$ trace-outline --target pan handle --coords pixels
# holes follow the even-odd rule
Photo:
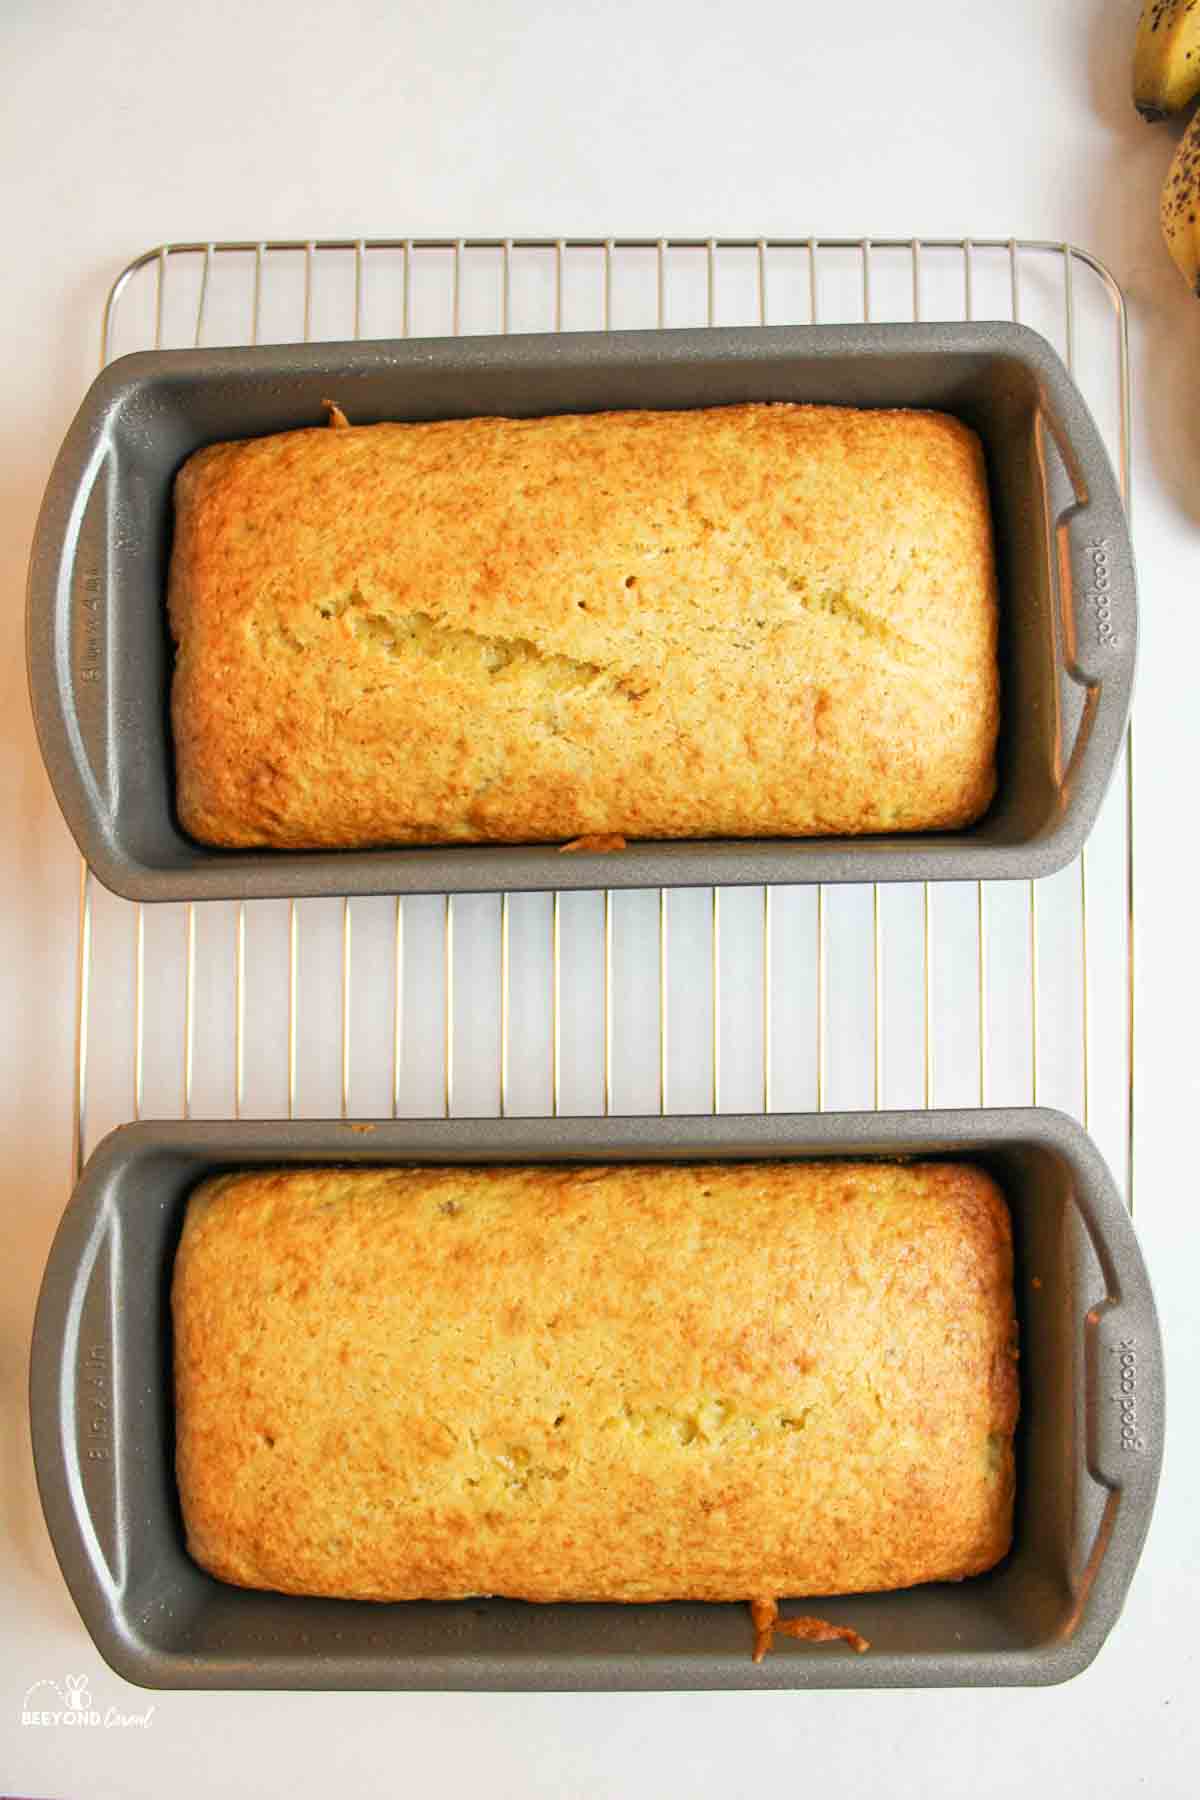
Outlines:
[[[1157,1319],[1147,1285],[1141,1295],[1127,1289],[1088,1311],[1085,1328],[1088,1463],[1093,1476],[1108,1488],[1135,1495],[1153,1491],[1161,1458],[1164,1409],[1162,1350]]]
[[[1123,1595],[1148,1531],[1161,1469],[1165,1413],[1162,1338],[1146,1268],[1126,1208],[1117,1202],[1102,1245],[1093,1234],[1108,1291],[1104,1300],[1091,1307],[1085,1318],[1084,1350],[1087,1464],[1092,1477],[1110,1492],[1081,1580],[1079,1606],[1094,1589],[1112,1586],[1118,1595]]]
[[[1059,395],[1047,400],[1043,414],[1075,491],[1075,501],[1057,516],[1054,530],[1056,577],[1063,662],[1067,675],[1085,689],[1082,714],[1062,780],[1065,802],[1077,791],[1103,793],[1127,723],[1135,673],[1137,640],[1137,587],[1129,528],[1122,498],[1097,428],[1081,402],[1072,393],[1068,418],[1059,413]]]
[[[113,682],[110,594],[113,464],[96,397],[104,377],[84,402],[63,443],[49,480],[35,529],[27,580],[26,647],[30,699],[41,753],[56,798],[81,852],[107,883],[112,886],[111,840],[117,799],[115,771],[111,754]]]
[[[86,1620],[124,1583],[124,1561],[119,1513],[119,1367],[116,1218],[106,1206],[85,1220],[68,1208],[51,1253],[36,1311],[30,1370],[30,1405],[35,1464],[43,1509],[64,1576]]]

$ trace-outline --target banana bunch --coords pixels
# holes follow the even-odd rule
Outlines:
[[[1182,109],[1200,90],[1200,0],[1145,0],[1139,23],[1134,56],[1133,97],[1138,111],[1147,121],[1156,122]]]
[[[1200,299],[1200,112],[1197,112],[1177,149],[1163,191],[1161,205],[1161,221],[1168,248],[1177,266],[1194,293]]]
[[[1200,0],[1145,0],[1138,26],[1133,69],[1133,99],[1141,116],[1155,122],[1179,112],[1200,93]],[[1160,220],[1169,251],[1189,286],[1200,298],[1200,114],[1198,110],[1177,148],[1162,194]]]

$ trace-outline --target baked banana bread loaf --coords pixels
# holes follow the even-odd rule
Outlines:
[[[1009,1548],[1018,1382],[1008,1208],[990,1177],[968,1165],[756,1164],[743,1165],[307,1170],[240,1173],[207,1181],[190,1199],[173,1281],[178,1482],[190,1554],[221,1580],[294,1593],[388,1600],[495,1594],[535,1600],[726,1600],[878,1590],[968,1576],[991,1567]]]
[[[177,649],[172,698],[179,823],[193,838],[220,846],[340,847],[468,841],[551,842],[601,834],[656,838],[834,835],[963,827],[984,812],[993,793],[998,707],[995,575],[981,446],[970,430],[944,414],[780,405],[314,429],[205,448],[177,476],[168,612]]]

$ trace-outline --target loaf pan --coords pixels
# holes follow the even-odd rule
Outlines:
[[[1022,326],[1001,323],[653,331],[140,353],[111,364],[89,392],[60,452],[37,525],[28,592],[28,658],[37,735],[58,800],[83,853],[105,885],[141,900],[720,884],[1031,877],[1051,873],[1077,853],[1096,815],[1123,736],[1133,677],[1136,625],[1134,574],[1124,509],[1098,432],[1076,388],[1047,342]],[[647,407],[680,408],[775,400],[947,409],[975,427],[985,444],[1001,581],[1003,712],[998,794],[985,819],[967,831],[851,839],[642,842],[616,854],[559,854],[555,846],[466,846],[299,853],[213,850],[187,838],[176,823],[167,703],[172,657],[164,616],[173,476],[185,458],[203,444],[319,423],[329,395],[358,423]]]
[[[376,1689],[668,1689],[1040,1684],[1066,1680],[1090,1662],[1117,1618],[1147,1530],[1160,1468],[1163,1422],[1161,1348],[1154,1304],[1131,1224],[1099,1155],[1075,1123],[1051,1111],[1015,1110],[794,1116],[346,1123],[132,1124],[110,1135],[91,1158],[55,1238],[37,1309],[30,1371],[33,1445],[43,1509],[66,1581],[101,1654],[126,1679],[152,1687]],[[867,1654],[785,1640],[755,1667],[748,1609],[739,1605],[529,1605],[501,1600],[394,1604],[308,1599],[238,1589],[215,1581],[187,1558],[174,1482],[169,1281],[187,1195],[200,1179],[225,1168],[322,1162],[536,1163],[907,1156],[969,1156],[1000,1179],[1014,1214],[1022,1383],[1014,1550],[990,1575],[894,1593],[816,1600],[802,1607],[860,1630],[873,1645]]]

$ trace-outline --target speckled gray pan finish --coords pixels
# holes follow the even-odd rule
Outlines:
[[[101,1654],[128,1680],[156,1687],[372,1689],[657,1689],[1036,1684],[1063,1681],[1088,1665],[1117,1619],[1148,1528],[1160,1468],[1163,1427],[1162,1351],[1153,1299],[1130,1221],[1101,1158],[1075,1123],[1051,1111],[1015,1110],[654,1119],[388,1121],[364,1130],[341,1122],[136,1124],[118,1130],[96,1150],[66,1211],[51,1252],[37,1311],[31,1363],[31,1410],[38,1483],[51,1536],[69,1588]],[[801,1605],[856,1628],[872,1640],[869,1654],[785,1640],[756,1668],[748,1612],[742,1605],[532,1605],[496,1600],[442,1604],[337,1602],[239,1590],[206,1576],[186,1555],[174,1480],[169,1279],[188,1192],[211,1171],[268,1164],[587,1162],[918,1155],[973,1157],[1000,1178],[1014,1214],[1022,1356],[1014,1550],[995,1572],[969,1581]]]
[[[1095,818],[1121,742],[1132,686],[1136,629],[1134,570],[1123,507],[1099,434],[1075,386],[1046,342],[1027,328],[1002,323],[652,331],[139,353],[110,365],[88,394],[57,459],[37,527],[28,588],[28,664],[39,741],[58,800],[81,849],[104,884],[133,899],[161,899],[726,884],[1025,877],[1048,874],[1075,855]],[[985,819],[966,832],[845,839],[639,843],[618,854],[560,855],[554,846],[417,848],[305,853],[213,850],[184,837],[175,819],[167,703],[171,661],[164,606],[174,472],[202,444],[319,423],[324,396],[335,396],[356,423],[644,407],[686,408],[765,399],[949,410],[975,427],[986,447],[1001,582],[1003,707],[999,794]]]

